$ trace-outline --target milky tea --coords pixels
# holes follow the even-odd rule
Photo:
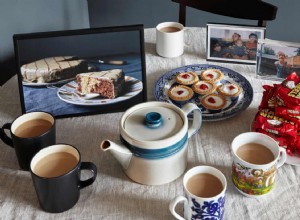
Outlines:
[[[172,26],[168,26],[170,27],[164,27],[160,29],[161,32],[172,33],[173,32],[177,32],[181,30],[180,28]]]
[[[42,119],[32,119],[34,120],[29,120],[21,124],[15,129],[14,134],[19,137],[24,138],[30,138],[39,136],[43,134],[49,130],[52,126],[53,125],[50,121]]]
[[[65,174],[69,172],[75,168],[78,162],[78,159],[72,154],[65,152],[57,152],[48,155],[39,160],[36,164],[33,170],[34,173],[39,176],[48,178],[57,177]]]
[[[206,198],[213,197],[221,193],[223,189],[223,185],[221,181],[215,176],[211,174],[207,173],[198,173],[190,178],[187,182],[186,186],[189,192],[199,197]]]
[[[241,146],[237,149],[236,154],[243,160],[249,163],[259,165],[267,164],[275,160],[274,155],[270,149],[263,145],[255,143],[248,143]]]

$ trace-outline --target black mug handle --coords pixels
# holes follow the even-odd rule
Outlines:
[[[80,189],[82,189],[90,185],[95,181],[97,174],[97,169],[96,165],[90,162],[81,162],[80,169],[81,170],[88,170],[92,172],[93,174],[94,175],[90,178],[86,180],[82,181],[80,179],[79,188]]]
[[[0,137],[3,142],[8,145],[12,147],[13,147],[13,142],[11,138],[7,136],[4,130],[6,130],[4,129],[10,130],[11,128],[12,123],[7,123],[5,124],[4,124],[0,130]]]

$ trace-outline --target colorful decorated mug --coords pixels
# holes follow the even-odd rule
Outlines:
[[[267,135],[255,132],[248,132],[239,135],[234,139],[231,146],[233,155],[232,172],[232,180],[235,186],[240,193],[248,197],[257,197],[269,193],[274,188],[275,176],[277,169],[285,163],[286,159],[286,152],[284,148],[279,147],[276,141]]]

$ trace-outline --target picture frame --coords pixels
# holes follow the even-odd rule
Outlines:
[[[206,52],[208,61],[227,62],[237,63],[252,64],[256,64],[257,45],[258,39],[265,39],[265,27],[250,26],[242,25],[216,24],[212,23],[207,23],[207,43]]]
[[[62,31],[58,31],[22,34],[13,35],[16,62],[18,73],[18,81],[22,113],[37,111],[43,111],[51,113],[57,118],[69,117],[94,114],[98,114],[124,111],[133,105],[147,101],[147,92],[145,58],[144,43],[144,27],[140,24],[135,25],[95,28]]]
[[[256,77],[265,79],[281,81],[285,79],[290,73],[295,72],[300,76],[300,43],[273,40],[269,39],[258,40],[257,60],[256,71]]]

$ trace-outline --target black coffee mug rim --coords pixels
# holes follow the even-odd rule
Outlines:
[[[79,150],[74,146],[70,144],[62,143],[56,143],[56,144],[48,146],[40,150],[35,154],[30,163],[30,167],[29,165],[30,171],[31,173],[38,178],[47,180],[52,179],[56,179],[61,178],[68,175],[69,174],[73,172],[74,172],[74,170],[78,169],[79,164],[80,166],[81,160],[81,155]],[[59,176],[51,177],[44,177],[40,176],[33,172],[32,167],[31,169],[31,164],[33,160],[34,157],[41,151],[53,146],[57,146],[55,145],[66,145],[74,148],[77,152],[79,156],[78,160],[76,164],[71,170],[66,173],[63,174]]]
[[[49,129],[45,132],[37,136],[31,137],[22,137],[18,136],[13,133],[11,128],[9,129],[12,136],[13,136],[19,139],[29,140],[38,138],[42,137],[50,132],[56,124],[56,120],[53,114],[50,113],[45,111],[34,111],[32,112],[28,112],[24,114],[20,115],[16,118],[10,123],[9,123],[11,126],[12,128],[13,123],[18,119],[23,116],[30,113],[44,113],[49,115],[54,119],[53,122],[53,123]]]

